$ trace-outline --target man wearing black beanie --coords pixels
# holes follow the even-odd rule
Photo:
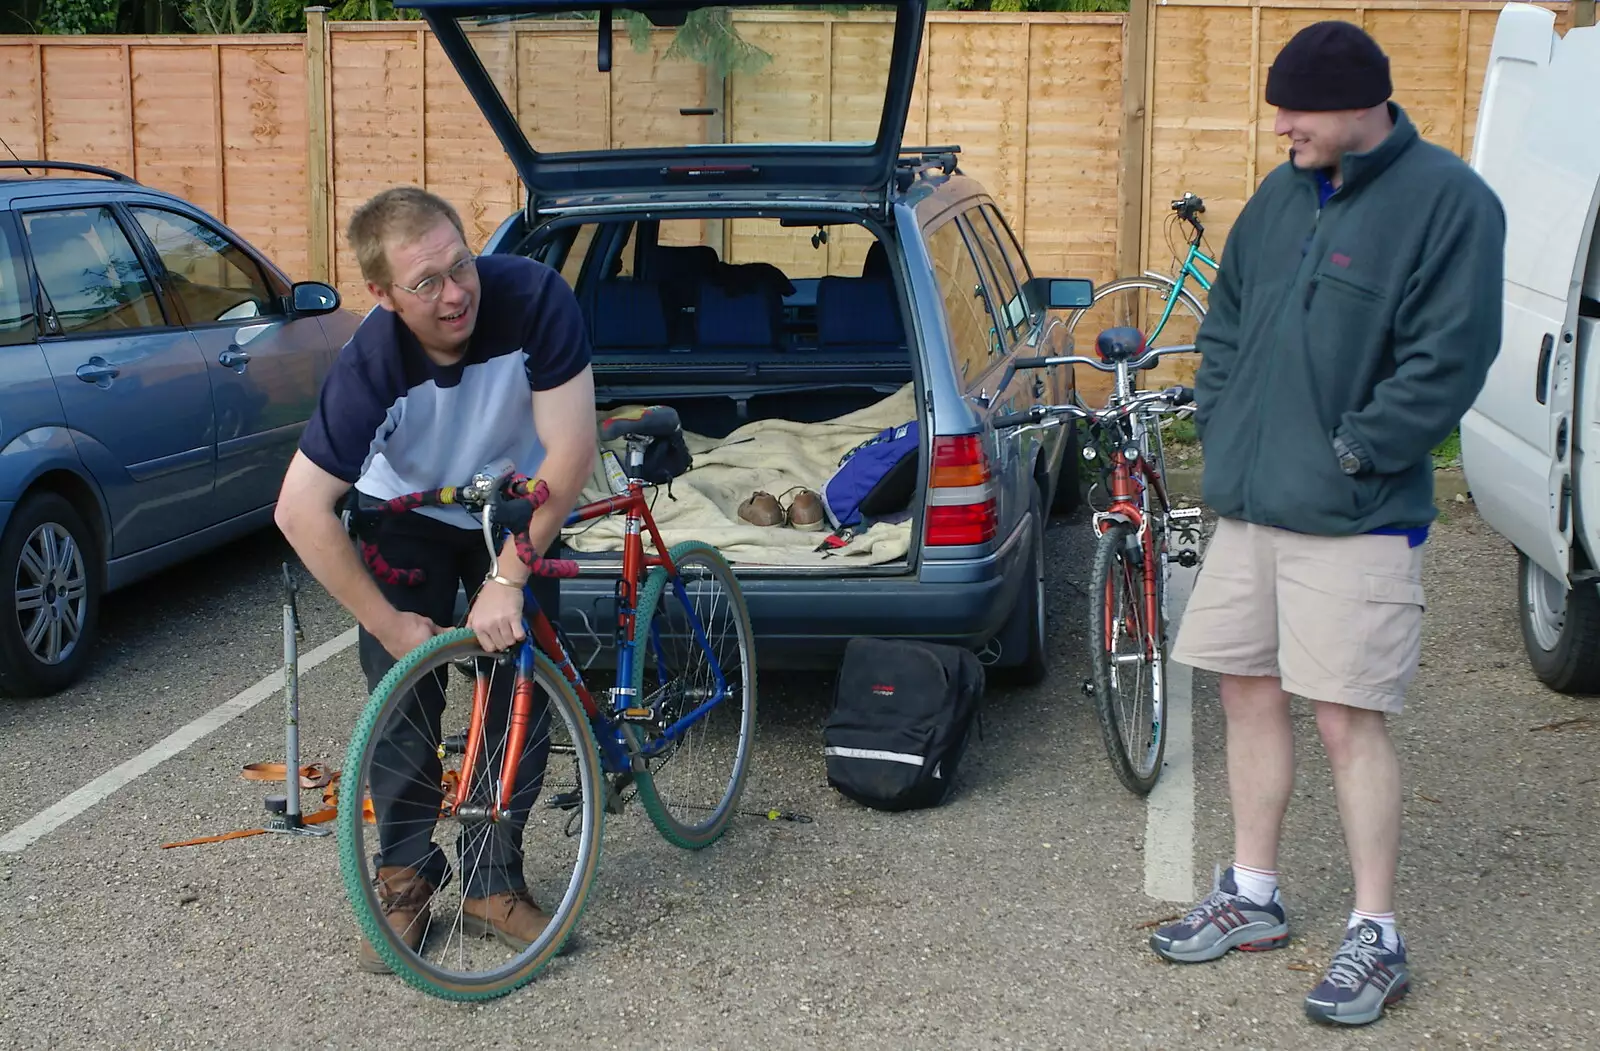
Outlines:
[[[1420,655],[1423,545],[1435,514],[1431,451],[1451,432],[1479,393],[1500,341],[1505,218],[1495,193],[1458,156],[1423,140],[1392,96],[1389,61],[1369,35],[1345,21],[1326,21],[1304,28],[1280,51],[1267,75],[1265,100],[1278,108],[1275,131],[1288,139],[1289,160],[1268,174],[1231,229],[1197,346],[1203,357],[1195,379],[1196,423],[1204,454],[1203,496],[1220,520],[1181,623],[1171,659],[1219,673],[1235,834],[1233,862],[1184,919],[1153,934],[1151,948],[1169,960],[1195,962],[1286,945],[1290,932],[1277,878],[1278,836],[1294,782],[1290,695],[1311,700],[1332,773],[1354,880],[1355,904],[1326,976],[1306,997],[1305,1012],[1317,1022],[1369,1024],[1409,989],[1407,948],[1395,925],[1393,898],[1401,812],[1400,773],[1386,718],[1400,713]]]

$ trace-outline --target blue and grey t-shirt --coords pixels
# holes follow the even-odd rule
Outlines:
[[[590,339],[575,296],[556,270],[526,257],[490,254],[476,261],[481,285],[478,320],[465,357],[453,366],[434,363],[394,313],[374,306],[336,357],[299,445],[309,460],[370,496],[386,499],[421,490],[467,483],[479,468],[509,458],[523,474],[534,476],[545,455],[533,424],[530,392],[555,388],[579,374],[591,359]],[[459,507],[418,509],[420,513],[466,529],[479,524]]]

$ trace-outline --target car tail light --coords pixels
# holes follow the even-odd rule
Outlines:
[[[933,462],[925,527],[925,544],[932,546],[956,546],[981,544],[993,538],[998,532],[997,509],[990,466],[979,435],[935,436],[933,448]]]

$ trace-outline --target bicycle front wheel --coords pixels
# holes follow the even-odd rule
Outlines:
[[[754,740],[757,696],[753,631],[744,596],[731,567],[713,546],[688,540],[669,549],[676,575],[659,566],[649,574],[639,601],[632,655],[634,703],[657,713],[653,724],[626,723],[633,746],[645,756],[646,769],[637,775],[638,795],[652,821],[667,841],[688,849],[702,849],[720,838],[734,812],[745,781]]]
[[[555,958],[575,928],[599,866],[604,792],[597,746],[586,715],[570,686],[545,656],[537,654],[531,680],[517,676],[516,649],[504,655],[484,652],[471,629],[459,628],[437,635],[400,660],[375,688],[352,736],[338,790],[336,823],[344,885],[363,934],[376,957],[411,985],[445,999],[472,1001],[502,996],[529,982]],[[501,784],[507,758],[519,738],[524,742],[509,793]],[[433,842],[438,825],[455,848],[452,856]],[[469,781],[459,810],[449,806],[462,779]],[[526,695],[526,721],[518,718],[518,694]],[[480,726],[471,721],[475,708],[484,712]]]
[[[1134,794],[1148,794],[1159,778],[1165,742],[1164,630],[1161,621],[1160,566],[1153,566],[1133,527],[1124,522],[1111,523],[1098,540],[1092,567],[1089,628],[1094,698],[1106,751],[1119,780]],[[1154,602],[1146,588],[1155,586]]]

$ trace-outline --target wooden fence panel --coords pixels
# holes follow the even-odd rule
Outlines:
[[[227,223],[297,276],[307,270],[305,159],[308,133],[304,68],[305,41],[301,35],[239,37],[0,37],[0,137],[17,157],[94,162],[126,173],[149,185],[180,195]]]
[[[1346,18],[1370,30],[1391,55],[1398,99],[1430,139],[1468,156],[1499,0],[1153,0],[1138,15],[930,12],[904,139],[908,145],[960,144],[963,169],[989,187],[1040,273],[1117,277],[1119,240],[1131,233],[1142,254],[1138,268],[1169,269],[1175,247],[1168,203],[1187,189],[1206,198],[1208,243],[1218,253],[1243,203],[1285,153],[1262,95],[1270,61],[1295,30],[1320,18]],[[515,170],[427,27],[416,23],[327,23],[313,16],[314,36],[0,37],[0,137],[17,155],[102,163],[197,202],[272,255],[293,277],[327,277],[359,312],[371,303],[342,233],[355,206],[382,187],[413,182],[445,195],[460,210],[475,248],[525,199]],[[591,23],[502,24],[473,32],[473,44],[537,147],[557,149],[729,140],[871,137],[881,103],[890,23],[884,13],[736,12],[740,32],[775,56],[767,69],[717,82],[700,65],[666,56],[672,32],[654,29],[642,54],[618,28],[610,77],[597,73]],[[820,253],[771,223],[681,224],[673,236],[707,240],[733,260],[771,258],[798,276],[858,271],[869,238],[858,230],[839,231]],[[1123,143],[1124,69],[1144,70],[1144,142]],[[1119,214],[1119,181],[1136,172],[1128,217]],[[1572,21],[1571,4],[1554,2],[1560,30]],[[676,113],[693,104],[719,108],[714,117]],[[1149,13],[1143,41],[1124,38]],[[1193,370],[1180,364],[1158,379],[1181,378]]]

